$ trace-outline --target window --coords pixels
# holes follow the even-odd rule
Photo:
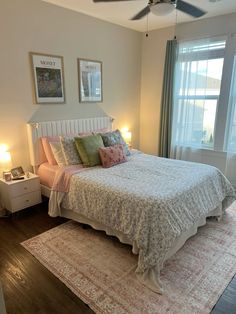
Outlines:
[[[229,34],[227,38],[219,38],[207,39],[189,42],[183,42],[179,44],[176,66],[174,86],[174,95],[172,127],[171,157],[174,158],[210,164],[220,169],[227,177],[236,188],[236,35]]]
[[[229,100],[228,116],[227,121],[227,128],[225,138],[225,145],[224,150],[232,153],[236,153],[236,54],[234,57],[234,64],[233,68],[231,84]]]
[[[219,98],[221,90],[221,86],[226,40],[222,39],[206,39],[190,42],[179,43],[179,45],[175,75],[175,95],[173,127],[173,131],[172,142],[182,146],[202,148],[214,149],[215,143],[215,132]]]

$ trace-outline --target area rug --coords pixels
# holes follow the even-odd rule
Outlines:
[[[137,256],[133,255],[130,246],[121,244],[116,238],[106,236],[104,232],[96,231],[90,228],[84,230],[79,223],[70,221],[22,243],[22,245],[93,310],[97,313],[125,314],[129,313],[136,314],[140,313],[151,314],[177,313],[186,314],[204,314],[209,313],[236,272],[236,202],[227,210],[220,223],[213,219],[207,222],[205,226],[201,227],[196,235],[187,241],[182,249],[166,262],[161,277],[165,290],[164,295],[159,295],[151,291],[138,282],[135,275],[135,269],[137,265]]]

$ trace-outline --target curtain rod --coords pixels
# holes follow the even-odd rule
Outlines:
[[[210,36],[210,35],[202,37],[198,36],[190,38],[182,39],[177,39],[179,42],[197,40],[212,38],[222,37],[226,37],[231,38],[235,36],[236,36],[236,33],[233,33],[229,32],[231,33],[227,33],[216,35]],[[175,33],[175,40],[177,36],[176,35]]]

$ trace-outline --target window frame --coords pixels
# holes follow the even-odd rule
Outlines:
[[[226,40],[225,52],[223,69],[221,83],[221,87],[220,91],[216,117],[215,122],[215,137],[216,141],[214,143],[214,151],[219,151],[226,152],[225,144],[227,133],[227,121],[229,106],[229,102],[231,83],[233,71],[234,57],[236,53],[236,48],[235,41],[233,36],[229,36]]]

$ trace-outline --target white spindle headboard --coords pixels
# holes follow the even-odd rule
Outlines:
[[[79,119],[67,120],[62,120],[52,121],[38,122],[28,123],[27,126],[28,141],[29,145],[30,159],[31,164],[35,170],[42,162],[46,161],[45,156],[42,149],[40,138],[46,136],[57,136],[62,135],[77,134],[80,132],[87,132],[94,131],[105,128],[112,130],[112,125],[113,119],[110,117],[98,117],[94,118]]]

